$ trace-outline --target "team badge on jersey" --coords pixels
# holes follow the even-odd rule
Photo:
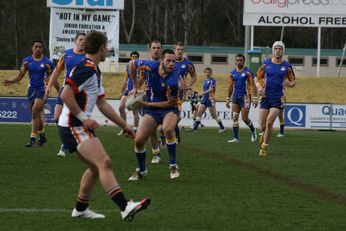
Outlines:
[[[41,68],[44,68],[45,66],[42,62],[40,65]]]
[[[160,85],[163,87],[166,87],[166,84],[164,82]]]
[[[284,66],[282,66],[280,70],[282,71],[286,71],[286,67]]]
[[[180,67],[183,69],[187,68],[186,67],[186,65],[184,64]]]
[[[242,73],[243,78],[245,76],[247,75],[244,73]]]

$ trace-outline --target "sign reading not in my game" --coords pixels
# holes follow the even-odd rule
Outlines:
[[[102,31],[108,38],[108,50],[118,50],[119,42],[119,11],[107,11],[101,10],[93,11],[89,11],[74,9],[69,9],[51,8],[51,25],[55,25],[50,27],[50,49],[51,59],[58,59],[66,49],[74,48],[74,38],[77,33],[87,33],[92,30]]]

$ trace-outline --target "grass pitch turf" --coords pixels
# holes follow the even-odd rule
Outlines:
[[[30,148],[24,147],[30,133],[30,125],[8,125],[0,124],[0,128],[3,133],[1,141],[0,182],[0,230],[174,230],[346,230],[346,209],[345,140],[345,132],[301,131],[288,130],[284,138],[273,137],[266,158],[258,158],[259,144],[250,142],[250,134],[248,130],[240,130],[240,144],[231,144],[226,142],[230,137],[230,130],[225,134],[218,134],[216,129],[202,129],[195,133],[183,132],[182,143],[177,146],[177,158],[182,176],[172,182],[169,178],[166,149],[162,151],[163,162],[158,165],[150,164],[151,155],[149,150],[147,161],[149,173],[147,177],[138,182],[126,181],[136,167],[132,140],[116,136],[119,129],[114,127],[103,127],[96,130],[96,134],[102,141],[113,162],[113,167],[118,180],[128,199],[138,200],[145,196],[150,197],[152,202],[148,209],[138,214],[130,224],[121,220],[119,211],[111,201],[98,183],[91,198],[90,208],[105,213],[107,219],[101,220],[71,219],[70,215],[78,192],[79,180],[85,168],[83,164],[72,154],[65,158],[56,158],[60,141],[55,126],[45,126],[49,141],[44,147]]]

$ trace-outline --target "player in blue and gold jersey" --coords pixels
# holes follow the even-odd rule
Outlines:
[[[27,71],[29,75],[30,82],[28,90],[28,100],[29,108],[32,114],[32,128],[30,140],[26,147],[32,147],[36,146],[36,137],[39,133],[40,139],[38,143],[41,147],[47,140],[43,128],[42,121],[40,117],[43,110],[44,105],[45,101],[45,84],[44,79],[51,74],[54,68],[53,64],[47,57],[43,55],[44,46],[42,41],[37,40],[32,43],[32,55],[29,56],[23,59],[20,71],[16,76],[3,82],[5,86],[15,83],[19,81],[25,76]]]
[[[185,99],[188,92],[192,90],[192,86],[197,80],[197,75],[195,71],[195,68],[192,62],[184,56],[184,44],[181,42],[176,42],[174,45],[174,50],[176,57],[175,69],[178,73],[179,74],[179,78],[180,96],[179,107],[181,107],[181,105]],[[176,131],[176,135],[179,143],[181,138],[180,135],[180,130],[177,123]],[[187,78],[188,74],[191,76],[189,83]]]
[[[86,33],[77,33],[74,39],[75,43],[75,47],[71,49],[65,50],[63,54],[60,58],[58,62],[57,66],[53,72],[50,80],[46,89],[46,97],[48,97],[52,86],[58,84],[57,80],[61,73],[65,70],[65,75],[62,88],[60,89],[54,111],[54,121],[58,122],[60,115],[62,111],[63,103],[61,99],[61,93],[66,82],[69,77],[72,70],[85,56],[85,41]],[[58,153],[57,156],[61,157],[65,157],[67,148],[62,144]]]
[[[291,65],[287,61],[283,60],[283,57],[285,46],[282,41],[275,41],[272,47],[273,54],[272,58],[264,61],[259,69],[255,78],[255,83],[257,88],[258,94],[261,98],[260,109],[260,126],[263,133],[260,138],[260,142],[261,146],[259,156],[266,156],[269,143],[273,128],[273,124],[283,107],[282,97],[284,96],[284,86],[292,87],[296,84],[294,72]]]
[[[199,96],[201,99],[200,105],[199,105],[195,123],[192,131],[196,132],[201,122],[201,118],[203,114],[206,110],[208,108],[211,115],[213,119],[215,119],[218,124],[220,128],[219,133],[225,132],[226,130],[221,120],[221,119],[218,118],[216,110],[216,104],[214,96],[214,94],[216,90],[216,79],[212,77],[212,69],[208,67],[204,69],[204,73],[206,77],[206,78],[203,83],[203,93],[199,94]]]
[[[230,109],[230,98],[232,95],[232,104],[233,126],[233,132],[234,138],[227,142],[234,143],[238,143],[239,141],[238,132],[239,134],[239,113],[241,112],[244,123],[250,128],[251,132],[251,141],[254,142],[257,138],[256,130],[253,125],[252,121],[248,117],[252,99],[251,98],[253,94],[253,102],[255,107],[257,107],[257,93],[254,89],[253,84],[254,74],[251,69],[244,66],[245,62],[245,57],[241,54],[236,54],[235,60],[236,68],[231,71],[230,74],[227,100],[226,107]]]
[[[145,144],[147,140],[156,130],[159,125],[162,125],[163,131],[166,138],[166,143],[169,156],[170,178],[174,179],[180,176],[180,175],[176,161],[176,138],[174,129],[175,129],[178,119],[179,114],[177,102],[179,95],[179,78],[178,73],[174,71],[174,66],[176,57],[172,50],[164,50],[162,53],[162,62],[151,61],[135,60],[130,62],[129,66],[131,77],[134,83],[133,93],[139,89],[136,75],[137,71],[148,71],[148,76],[146,79],[147,99],[142,104],[143,117],[140,121],[137,133],[135,139],[135,149],[138,166],[135,173],[128,179],[134,181],[139,180],[147,174],[146,161],[146,149]]]
[[[133,88],[133,83],[129,73],[128,64],[126,67],[125,77],[121,87],[120,95],[119,96],[120,100],[119,111],[121,117],[126,121],[125,103],[129,93]],[[139,120],[139,115],[137,110],[133,110],[134,120],[134,124],[133,128],[135,132],[136,131],[138,126]],[[140,56],[138,52],[136,51],[134,51],[130,53],[130,56],[131,60],[137,60],[139,57]],[[122,130],[121,132],[117,135],[121,135],[122,134]]]

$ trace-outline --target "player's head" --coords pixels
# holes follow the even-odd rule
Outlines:
[[[84,33],[77,33],[74,39],[75,45],[75,47],[79,52],[83,52],[85,48],[85,42],[86,34]]]
[[[235,57],[235,63],[237,67],[237,68],[242,69],[244,67],[245,61],[245,57],[244,55],[239,53],[239,55],[238,53]]]
[[[275,41],[272,46],[272,52],[274,57],[278,59],[281,59],[284,54],[285,48],[285,46],[283,42],[281,41]]]
[[[163,68],[166,73],[169,73],[173,71],[174,70],[175,60],[176,62],[176,57],[173,50],[169,49],[165,49],[162,53],[162,58],[161,56],[162,62],[161,60],[162,66]]]
[[[42,55],[44,47],[44,44],[42,40],[35,40],[32,42],[32,46],[31,46],[33,54],[34,54],[34,56],[38,57]]]
[[[211,77],[212,75],[212,69],[210,67],[206,67],[204,70],[204,73],[207,78]]]
[[[162,50],[162,46],[161,41],[157,40],[152,40],[149,45],[150,52],[150,56],[152,57],[149,57],[153,60],[159,60],[161,56]]]
[[[174,51],[177,59],[181,59],[183,58],[184,50],[184,44],[181,42],[176,42],[174,45]]]
[[[100,61],[104,61],[107,55],[107,46],[108,40],[106,36],[102,33],[98,31],[92,30],[87,34],[85,44],[85,52],[88,54],[95,55],[99,55],[99,57]]]
[[[140,56],[138,52],[136,51],[132,51],[130,54],[131,61],[132,60],[137,60]]]

